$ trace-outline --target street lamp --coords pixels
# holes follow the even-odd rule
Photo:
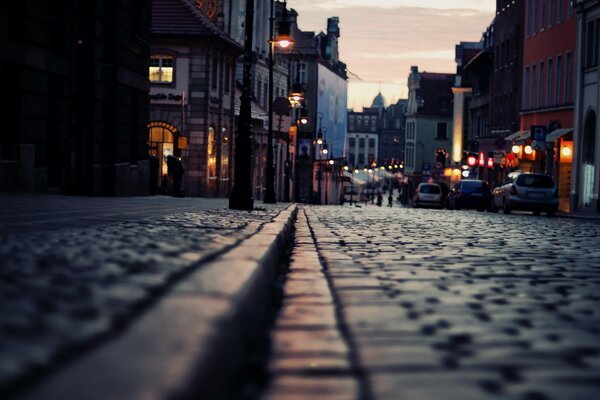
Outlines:
[[[252,194],[252,167],[252,142],[253,138],[251,112],[252,91],[251,90],[251,75],[253,59],[253,44],[254,0],[247,0],[246,4],[245,27],[245,40],[243,62],[242,94],[240,100],[240,113],[236,135],[235,158],[235,171],[234,182],[229,203],[229,209],[248,210],[253,210],[254,206],[254,200]]]
[[[284,181],[284,202],[290,202],[290,182],[291,176],[290,143],[291,138],[289,132],[287,136],[286,151],[286,159],[284,172],[285,176]],[[295,117],[295,125],[296,131],[295,135],[298,136],[299,132],[299,126],[304,125],[308,123],[308,119],[306,113],[306,109],[304,106],[300,109],[293,109],[293,117]]]
[[[274,56],[275,46],[278,45],[283,48],[287,48],[294,43],[289,33],[289,23],[287,20],[287,7],[285,1],[283,4],[283,12],[282,19],[278,26],[278,35],[277,39],[274,34],[274,1],[270,0],[269,37],[268,77],[269,81],[268,88],[269,88],[268,101],[268,121],[269,125],[268,130],[267,147],[266,174],[266,189],[264,199],[264,203],[276,203],[274,183],[274,178],[275,172],[273,154],[273,102],[274,80],[273,76],[275,60]]]

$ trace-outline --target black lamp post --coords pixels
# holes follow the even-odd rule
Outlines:
[[[279,25],[278,33],[280,37],[276,40],[274,32],[274,23],[275,19],[274,10],[274,0],[270,0],[269,37],[268,77],[269,82],[268,85],[269,90],[268,99],[268,121],[269,125],[268,130],[267,147],[266,174],[266,189],[264,199],[264,203],[276,203],[275,186],[274,188],[275,177],[275,173],[273,153],[273,109],[274,73],[275,57],[274,53],[276,43],[283,47],[287,47],[294,43],[289,36],[289,24],[287,20],[287,7],[285,1],[283,5],[283,13],[282,20]]]
[[[235,155],[235,170],[234,183],[229,201],[229,208],[241,210],[253,210],[254,206],[254,200],[252,194],[252,142],[253,138],[251,114],[251,103],[252,99],[251,82],[251,73],[253,58],[253,32],[254,10],[254,0],[247,0],[246,5],[245,34],[245,41],[243,63],[243,73],[242,90],[238,128],[236,132]]]

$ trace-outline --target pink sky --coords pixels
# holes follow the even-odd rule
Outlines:
[[[461,41],[479,41],[483,32],[492,20],[495,7],[495,0],[288,0],[288,7],[296,9],[299,14],[299,28],[306,31],[325,31],[327,17],[336,16],[340,18],[340,57],[352,74],[349,81],[348,107],[359,111],[364,106],[370,106],[380,87],[388,103],[407,96],[406,81],[412,65],[418,65],[421,71],[455,73],[454,46]]]

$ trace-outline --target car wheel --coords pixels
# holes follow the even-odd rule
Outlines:
[[[496,200],[492,199],[487,209],[488,212],[498,213],[498,209],[495,203],[495,201]]]
[[[550,217],[554,217],[556,215],[556,211],[558,210],[551,210],[547,212],[547,215]]]
[[[485,208],[477,208],[477,211],[480,212],[484,212],[485,210]]]

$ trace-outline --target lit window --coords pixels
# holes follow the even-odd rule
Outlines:
[[[156,83],[173,83],[173,57],[166,55],[156,55],[151,57],[150,61],[149,72],[149,81]]]

